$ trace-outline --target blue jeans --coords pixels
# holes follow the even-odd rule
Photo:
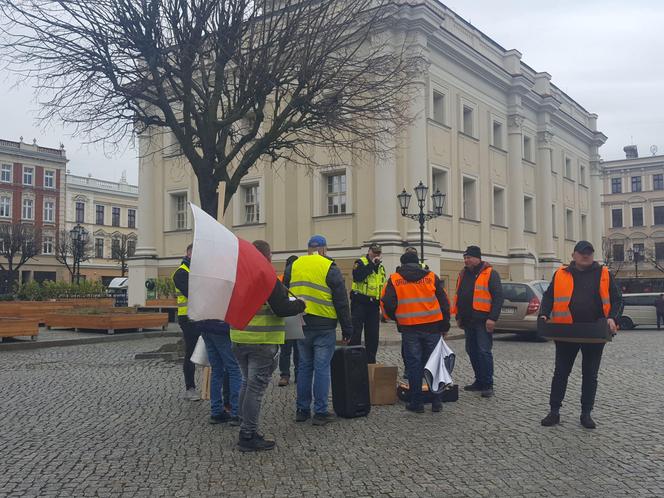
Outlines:
[[[211,416],[218,416],[224,411],[224,405],[222,399],[222,390],[224,373],[228,374],[230,391],[229,400],[231,408],[231,416],[238,416],[238,400],[242,379],[241,371],[232,350],[232,344],[230,340],[230,328],[225,322],[213,320],[198,321],[198,326],[205,343],[212,372],[210,384]]]
[[[401,332],[402,346],[402,351],[404,358],[409,383],[410,399],[410,404],[414,406],[418,406],[423,404],[422,395],[422,383],[425,365],[431,355],[438,344],[441,338],[440,334],[415,331]]]
[[[336,330],[332,329],[313,332],[307,331],[305,327],[304,331],[305,339],[298,340],[299,362],[297,384],[297,400],[296,404],[297,410],[309,413],[311,409],[312,397],[312,380],[313,386],[314,413],[319,414],[328,414],[328,396],[330,384],[330,363],[335,350],[336,336]]]
[[[280,346],[279,366],[280,372],[280,376],[290,378],[290,373],[291,353],[292,353],[294,368],[294,373],[296,381],[298,376],[299,354],[298,348],[296,340],[287,340],[284,344]]]
[[[493,335],[487,332],[485,322],[477,322],[464,327],[465,337],[465,347],[471,363],[475,376],[475,383],[483,387],[493,387],[493,358],[492,351]]]

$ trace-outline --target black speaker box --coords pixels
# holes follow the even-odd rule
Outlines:
[[[333,402],[333,407],[336,414],[341,417],[350,418],[365,416],[369,414],[371,408],[370,399],[367,359],[365,348],[361,346],[349,346],[336,349],[331,362],[331,378]]]

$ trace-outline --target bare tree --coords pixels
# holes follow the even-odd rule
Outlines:
[[[617,277],[620,271],[623,267],[625,263],[624,258],[625,258],[624,251],[620,256],[614,253],[614,242],[619,242],[606,237],[602,238],[602,251],[604,255],[604,262],[610,271],[613,273],[614,277]]]
[[[111,258],[117,261],[121,268],[121,276],[123,277],[127,274],[128,268],[127,262],[129,258],[133,256],[135,251],[137,238],[135,234],[124,234],[116,233],[112,235]]]
[[[86,237],[78,241],[73,240],[70,233],[66,230],[61,230],[58,234],[55,246],[54,255],[56,261],[65,266],[70,274],[73,283],[76,275],[80,272],[80,263],[88,260],[92,257],[93,249],[91,239]]]
[[[0,292],[5,293],[10,292],[17,281],[19,269],[26,263],[40,253],[41,233],[34,225],[17,222],[11,223],[0,223],[0,230],[0,269],[3,275],[0,279]]]
[[[171,146],[170,136],[197,176],[202,209],[215,217],[218,209],[217,189],[223,182],[225,211],[243,178],[260,159],[314,165],[321,156],[340,162],[343,155],[388,152],[392,131],[410,122],[409,101],[426,59],[395,27],[399,21],[405,22],[413,6],[403,0],[149,0],[0,0],[3,40],[0,49],[11,69],[35,82],[42,107],[42,118],[46,122],[56,119],[73,125],[92,142],[117,143],[132,130],[154,139],[155,147]],[[323,146],[328,154],[316,153]]]

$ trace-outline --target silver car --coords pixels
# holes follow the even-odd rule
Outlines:
[[[549,282],[544,280],[538,280],[525,283],[515,282],[502,282],[503,294],[504,300],[500,317],[496,324],[495,331],[498,333],[512,333],[527,334],[533,337],[537,337],[537,319],[543,294],[549,286]]]

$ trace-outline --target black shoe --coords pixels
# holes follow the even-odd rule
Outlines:
[[[296,422],[303,422],[307,421],[310,417],[310,413],[302,410],[297,410],[296,413],[296,419],[295,417]]]
[[[441,412],[443,407],[442,402],[433,402],[431,408],[432,408],[432,412],[435,413]]]
[[[229,424],[230,426],[234,426],[236,427],[241,425],[241,420],[239,416],[231,416],[229,420]]]
[[[227,412],[223,411],[222,413],[218,415],[214,415],[210,416],[209,421],[210,424],[220,424],[229,422],[231,419],[231,417]]]
[[[274,448],[276,443],[272,440],[267,440],[261,435],[254,433],[250,438],[246,438],[241,435],[238,441],[238,449],[243,452],[249,452],[270,450]]]
[[[546,417],[541,420],[541,425],[547,427],[553,426],[559,424],[560,422],[560,415],[558,414],[554,414],[553,412],[549,412]]]
[[[406,405],[406,410],[416,413],[424,413],[424,408],[423,404],[415,405],[409,403],[409,404]]]
[[[312,424],[316,426],[323,426],[328,424],[328,423],[336,421],[336,417],[328,413],[324,413],[320,414],[316,413],[313,417]]]
[[[589,414],[582,414],[580,417],[580,422],[583,427],[589,429],[594,429],[596,428],[596,424]]]
[[[464,386],[463,389],[465,391],[480,391],[482,390],[482,386],[478,383],[476,382],[472,383],[472,384]]]
[[[481,397],[485,398],[489,398],[494,396],[494,391],[493,387],[489,387],[481,390]]]

